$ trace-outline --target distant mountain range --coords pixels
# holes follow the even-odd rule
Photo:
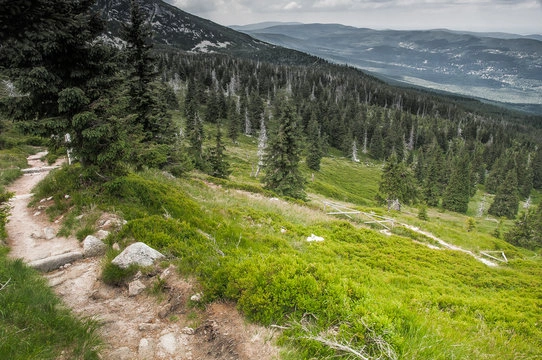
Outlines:
[[[393,83],[412,85],[504,103],[513,104],[517,108],[542,114],[542,41],[536,40],[536,36],[522,37],[500,33],[483,34],[454,32],[447,30],[415,31],[371,30],[332,24],[264,23],[245,26],[226,27],[188,13],[161,0],[142,0],[141,6],[153,28],[155,44],[160,48],[169,48],[198,53],[219,53],[285,64],[314,64],[316,56],[333,62],[355,66]],[[120,46],[120,24],[130,22],[130,0],[97,0],[95,7],[106,21],[107,30],[103,38],[109,42]]]
[[[358,28],[335,24],[276,24],[270,27],[265,23],[260,25],[238,26],[231,27],[263,41],[309,53],[336,63],[347,64],[366,70],[382,78],[406,84],[435,89],[513,105],[538,112],[542,112],[542,36],[537,35],[525,36],[501,33],[469,33],[444,30],[410,31],[378,30]]]
[[[154,42],[158,47],[174,49],[197,53],[221,53],[255,59],[268,59],[273,57],[279,62],[290,64],[296,64],[313,63],[315,60],[313,56],[294,50],[284,48],[258,40],[246,34],[193,15],[186,12],[161,0],[141,0],[140,5],[153,29],[154,37]],[[106,32],[103,39],[112,44],[120,46],[122,42],[120,33],[123,23],[130,23],[130,0],[97,0],[94,8],[102,14],[102,18],[106,21]]]

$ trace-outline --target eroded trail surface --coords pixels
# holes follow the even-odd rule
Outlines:
[[[181,278],[172,266],[166,269],[156,269],[156,274],[138,275],[129,286],[113,287],[100,282],[101,258],[93,257],[75,261],[44,275],[65,304],[79,316],[95,318],[102,323],[99,333],[105,344],[100,353],[102,359],[120,360],[147,359],[200,359],[204,360],[233,359],[251,359],[266,360],[279,358],[279,349],[273,345],[275,336],[274,330],[246,323],[233,304],[225,303],[213,303],[205,307],[195,306],[191,299],[197,294],[197,283],[190,279]],[[81,244],[74,238],[56,237],[60,224],[48,220],[44,211],[48,203],[47,198],[33,209],[28,208],[32,188],[45,177],[49,170],[39,159],[43,152],[29,158],[28,162],[34,168],[44,170],[27,173],[8,188],[17,195],[11,202],[12,209],[7,228],[11,258],[22,258],[28,263],[60,254],[81,251]],[[153,295],[149,290],[157,281],[158,277],[165,280],[164,290],[157,295]],[[133,283],[147,290],[134,291]],[[99,227],[107,223],[102,217]]]

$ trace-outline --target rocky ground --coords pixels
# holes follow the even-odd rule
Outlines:
[[[105,344],[100,354],[102,359],[121,360],[126,359],[200,359],[204,360],[225,359],[256,359],[263,360],[279,358],[279,350],[274,344],[275,334],[274,330],[246,323],[233,304],[220,302],[204,305],[198,302],[198,286],[196,281],[180,277],[173,266],[166,269],[157,268],[154,273],[136,276],[129,286],[114,287],[104,284],[100,279],[102,257],[86,257],[81,244],[77,239],[56,236],[62,220],[50,222],[44,212],[51,200],[44,199],[34,208],[28,208],[32,188],[51,170],[39,159],[45,154],[41,153],[28,158],[29,165],[33,168],[8,188],[17,195],[11,202],[12,210],[7,227],[10,256],[14,258],[22,258],[31,265],[61,262],[60,268],[44,273],[54,290],[78,316],[98,319],[102,324],[99,333]],[[104,214],[97,225],[105,230],[118,219]],[[150,290],[161,278],[163,290],[155,294]]]

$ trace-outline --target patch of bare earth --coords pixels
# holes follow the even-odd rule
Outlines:
[[[279,349],[274,344],[275,330],[247,323],[232,303],[216,302],[203,307],[192,297],[198,293],[196,280],[181,278],[173,266],[166,269],[156,268],[153,273],[143,275],[139,273],[129,284],[118,287],[106,285],[100,279],[102,258],[82,258],[44,275],[54,290],[78,316],[96,318],[102,323],[99,332],[105,345],[100,352],[101,359],[119,360],[148,359],[197,359],[206,360],[229,359],[254,359],[263,360],[279,358]],[[81,245],[76,239],[45,236],[45,229],[52,229],[56,235],[60,224],[50,223],[43,213],[48,201],[40,203],[42,208],[28,209],[31,189],[47,174],[46,170],[25,175],[12,184],[9,189],[17,195],[11,202],[12,210],[7,229],[11,257],[22,258],[28,262],[71,251],[81,251]],[[39,168],[45,165],[38,159],[43,153],[28,159],[32,167]],[[156,295],[148,291],[161,279],[163,290]],[[104,217],[98,223],[105,224]],[[137,292],[136,287],[143,289]]]

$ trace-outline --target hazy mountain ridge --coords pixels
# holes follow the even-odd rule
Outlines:
[[[246,51],[263,50],[275,47],[252,38],[247,35],[185,12],[160,0],[146,0],[141,3],[141,8],[147,16],[153,30],[155,43],[172,46],[185,51],[204,52],[215,52],[225,49],[232,51]],[[121,24],[130,22],[130,3],[126,0],[98,0],[95,6],[96,10],[100,11],[107,25],[106,37],[116,43],[120,36]]]
[[[260,28],[253,26],[254,30],[244,30],[242,26],[236,28],[264,41],[310,53],[331,61],[349,64],[394,80],[416,85],[505,103],[542,105],[542,43],[533,37],[508,34],[509,39],[504,33],[497,37],[484,36],[489,34],[463,33],[447,30],[407,31],[366,29],[334,24],[304,24],[300,25],[278,25],[270,27]]]

